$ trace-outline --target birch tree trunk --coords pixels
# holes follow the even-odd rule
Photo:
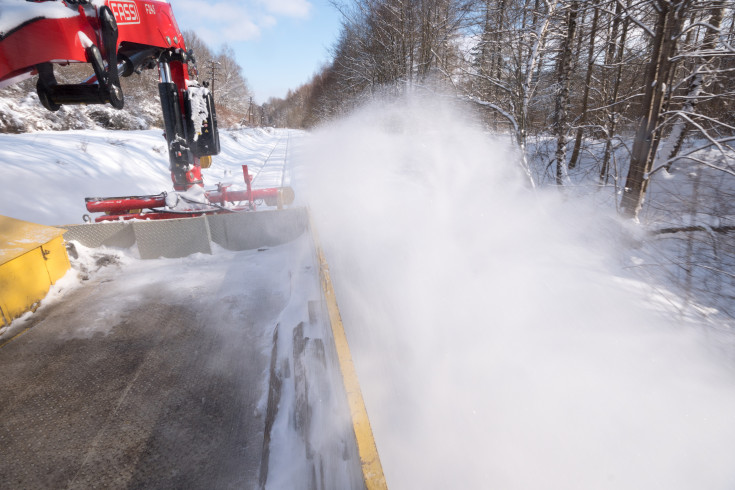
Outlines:
[[[684,115],[693,113],[698,102],[704,81],[704,74],[712,63],[714,59],[714,52],[724,15],[725,1],[715,2],[710,12],[710,18],[701,51],[711,54],[701,58],[701,62],[696,64],[686,95],[686,100],[680,112]],[[657,163],[663,165],[669,171],[675,156],[679,153],[688,129],[687,121],[683,117],[679,117],[673,127],[671,132],[662,145],[658,158]]]
[[[577,122],[578,126],[576,133],[575,142],[568,166],[571,169],[575,168],[580,154],[582,139],[587,116],[590,89],[594,67],[595,53],[595,42],[597,35],[597,29],[599,17],[599,4],[600,0],[594,0],[593,7],[594,8],[592,23],[590,30],[590,37],[588,49],[588,59],[584,90],[582,100],[581,113]]]
[[[579,5],[578,1],[572,1],[566,16],[566,35],[562,47],[562,51],[559,59],[557,80],[558,88],[556,102],[554,124],[554,130],[557,140],[557,146],[555,154],[556,166],[556,185],[562,185],[569,179],[566,158],[569,94],[569,82],[572,58],[572,47],[575,39],[577,22],[576,21]]]
[[[606,140],[602,163],[599,178],[601,184],[606,184],[608,179],[609,167],[613,149],[612,142],[616,132],[618,119],[617,104],[621,81],[622,67],[622,62],[625,50],[630,19],[627,15],[622,23],[622,32],[618,41],[617,37],[623,12],[621,2],[616,2],[616,9],[614,17],[605,60],[605,74],[611,74],[603,78],[603,94],[607,97],[606,101],[608,106],[605,128]],[[631,0],[627,0],[627,8],[630,8]],[[613,88],[609,88],[610,81],[612,77]]]
[[[676,1],[656,0],[657,15],[653,41],[651,61],[649,62],[644,81],[644,95],[642,103],[644,113],[639,123],[633,146],[629,168],[621,202],[621,210],[624,216],[631,218],[637,218],[644,200],[657,143],[655,133],[661,118],[661,110],[666,92],[666,83],[673,65],[671,59],[676,51],[676,41],[681,29],[683,14],[691,0]]]
[[[525,155],[527,133],[528,127],[528,116],[531,99],[535,90],[534,76],[542,61],[548,29],[552,19],[556,12],[559,1],[546,1],[546,10],[542,15],[538,10],[538,8],[534,8],[532,30],[531,34],[533,41],[525,58],[524,68],[523,72],[524,76],[520,89],[521,93],[516,120],[518,125],[517,135],[516,135],[518,143],[524,155]],[[536,4],[538,7],[538,0]]]

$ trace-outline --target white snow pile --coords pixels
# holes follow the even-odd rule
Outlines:
[[[645,284],[629,269],[638,237],[611,213],[603,213],[590,199],[564,198],[555,190],[530,192],[514,162],[518,155],[503,141],[493,140],[453,110],[424,101],[374,106],[319,132],[309,140],[300,172],[309,175],[308,196],[329,261],[340,306],[389,486],[401,489],[492,488],[515,489],[730,489],[735,483],[735,377],[732,347],[701,333],[714,327],[732,332],[732,325],[715,314],[706,321],[674,309],[666,284]]]
[[[138,97],[130,93],[125,93],[125,110],[118,110],[108,105],[88,105],[84,106],[64,105],[56,112],[47,111],[41,104],[35,91],[34,84],[27,82],[20,87],[15,86],[0,90],[0,133],[21,133],[34,131],[106,128],[107,129],[146,129],[160,125],[160,106],[157,100],[150,101],[143,97]]]
[[[158,194],[172,189],[166,143],[161,130],[130,131],[82,130],[26,133],[14,135],[0,133],[0,160],[3,170],[3,191],[0,195],[0,214],[41,224],[54,225],[82,223],[83,214],[87,214],[84,198]],[[245,188],[242,165],[247,164],[252,175],[259,175],[271,154],[268,166],[279,163],[271,153],[275,142],[287,138],[296,142],[303,136],[303,132],[288,130],[243,129],[221,132],[222,153],[214,157],[212,167],[202,172],[207,190],[219,183],[229,184],[232,191]],[[270,186],[271,182],[257,177],[253,186]],[[280,173],[284,166],[275,165]],[[204,198],[197,195],[192,200]]]
[[[157,194],[171,187],[167,160],[166,143],[159,130],[137,132],[84,130],[80,131],[34,133],[15,135],[0,134],[0,159],[5,173],[3,191],[0,201],[0,214],[43,224],[56,225],[80,223],[86,211],[84,197]]]
[[[207,105],[207,97],[210,91],[206,88],[197,86],[192,83],[192,84],[188,86],[188,92],[190,97],[192,126],[195,132],[193,139],[196,142],[201,133],[200,131],[204,122],[208,118],[209,112]]]

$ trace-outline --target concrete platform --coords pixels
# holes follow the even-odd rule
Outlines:
[[[180,259],[121,260],[113,253],[96,261],[104,265],[81,287],[65,295],[63,301],[40,309],[24,324],[25,332],[0,348],[0,487],[17,489],[58,488],[365,488],[361,464],[319,278],[319,265],[308,235],[289,243],[257,251],[227,252]]]

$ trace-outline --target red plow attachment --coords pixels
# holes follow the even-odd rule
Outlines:
[[[230,213],[248,211],[254,211],[259,203],[280,209],[293,203],[295,195],[290,187],[252,189],[252,176],[248,175],[248,165],[243,165],[243,175],[247,189],[229,190],[230,185],[219,184],[215,190],[205,191],[199,187],[194,187],[202,192],[177,192],[143,196],[109,197],[93,197],[85,199],[87,210],[91,213],[106,213],[95,218],[96,222],[138,219],[145,220],[157,220],[200,216],[210,214]]]

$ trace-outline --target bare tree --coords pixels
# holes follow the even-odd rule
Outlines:
[[[624,8],[629,11],[633,0],[628,0],[625,8],[620,0],[615,2],[615,8],[608,38],[602,77],[602,88],[604,121],[603,125],[605,137],[605,145],[603,153],[603,159],[599,175],[600,183],[605,184],[608,179],[610,163],[613,151],[613,143],[619,123],[620,117],[619,98],[622,79],[623,62],[626,50],[626,43],[628,39],[628,31],[630,23],[630,17],[626,15],[623,20]]]
[[[250,106],[249,102],[252,95],[241,66],[236,62],[234,50],[228,45],[223,45],[217,53],[213,52],[193,31],[183,31],[183,35],[188,49],[193,50],[197,63],[197,73],[189,73],[203,82],[214,83],[214,97],[219,123],[225,125],[234,125],[246,118]]]
[[[587,58],[587,67],[583,90],[582,101],[579,115],[576,121],[577,128],[573,150],[568,165],[568,169],[573,169],[576,165],[580,153],[584,131],[584,126],[586,122],[588,114],[588,108],[593,72],[594,74],[596,55],[596,42],[600,10],[599,5],[601,0],[593,0],[592,4],[593,16],[589,36]],[[578,38],[582,39],[581,34]]]
[[[718,146],[733,141],[732,134],[728,132],[713,135],[705,128],[714,126],[715,130],[724,124],[725,129],[734,129],[723,122],[698,114],[696,110],[701,99],[722,99],[721,95],[703,93],[706,85],[712,84],[719,77],[727,76],[715,66],[717,60],[728,55],[734,55],[735,51],[731,45],[719,42],[726,7],[729,2],[723,1],[713,1],[701,7],[707,13],[702,20],[689,26],[688,33],[693,33],[699,24],[704,29],[704,38],[701,44],[689,45],[687,51],[680,53],[679,59],[690,60],[694,63],[691,71],[682,81],[687,87],[683,95],[675,98],[681,100],[683,106],[677,110],[671,110],[668,115],[674,120],[673,128],[663,143],[657,157],[656,166],[652,173],[663,167],[669,171],[681,149],[686,135],[689,130],[695,127],[710,145]]]
[[[669,78],[674,65],[674,56],[676,52],[677,41],[682,32],[684,15],[692,0],[669,1],[665,0],[653,0],[652,5],[654,12],[655,24],[652,30],[645,28],[646,32],[651,35],[652,50],[644,80],[644,95],[642,101],[643,114],[640,120],[633,145],[631,159],[620,208],[626,216],[636,219],[644,199],[658,141],[656,131],[661,119],[661,111],[666,93],[666,82]]]
[[[558,61],[557,74],[557,90],[553,129],[557,142],[557,146],[555,154],[556,168],[556,185],[563,185],[564,181],[569,179],[566,157],[568,122],[569,88],[569,81],[571,73],[572,57],[572,47],[575,40],[579,7],[579,1],[572,1],[566,9],[565,32]]]

